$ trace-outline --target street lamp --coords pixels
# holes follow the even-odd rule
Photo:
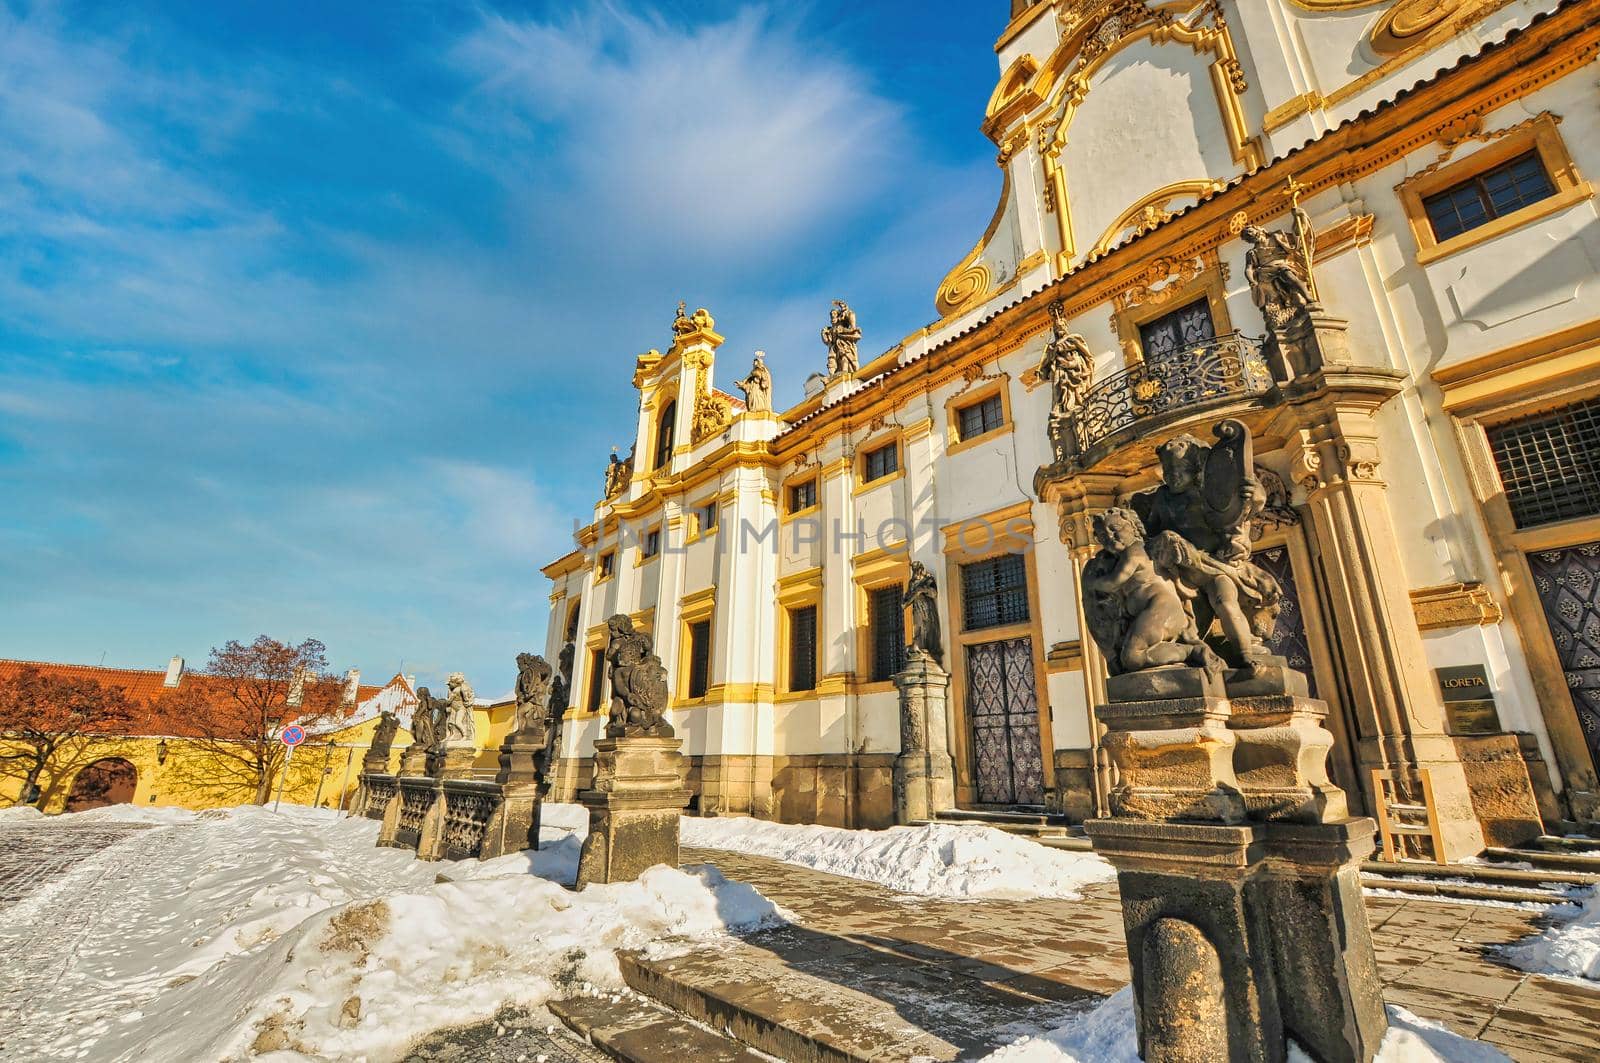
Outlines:
[[[156,756],[158,767],[165,764],[168,754],[168,745],[165,739],[161,739],[157,744],[156,749]]]

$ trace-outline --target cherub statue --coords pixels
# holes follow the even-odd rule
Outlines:
[[[862,336],[855,313],[847,304],[839,300],[834,300],[830,316],[830,325],[821,331],[822,340],[829,350],[827,369],[829,377],[857,372],[859,368],[859,353],[858,346]]]
[[[515,704],[515,732],[527,734],[545,722],[553,686],[553,671],[549,663],[541,656],[521,652],[517,657],[518,675],[514,692]]]
[[[1144,526],[1137,514],[1125,508],[1113,508],[1093,517],[1093,533],[1102,550],[1086,564],[1082,578],[1085,612],[1090,632],[1104,655],[1111,676],[1185,663],[1219,672],[1222,664],[1201,639],[1180,586],[1162,572],[1146,550]]]
[[[445,744],[452,746],[476,746],[476,726],[474,716],[475,695],[463,673],[456,672],[448,677],[448,699],[446,707],[446,725]]]
[[[922,561],[912,561],[911,574],[905,590],[905,604],[911,609],[912,625],[911,649],[924,653],[942,666],[944,657],[941,625],[938,612],[937,583],[932,573]]]
[[[1081,404],[1093,381],[1093,357],[1083,336],[1068,333],[1064,305],[1058,300],[1050,306],[1053,329],[1052,339],[1048,342],[1038,372],[1040,378],[1049,381],[1052,387],[1052,404],[1048,419],[1048,431],[1056,461],[1064,461],[1068,450],[1065,434],[1067,423]]]
[[[1150,538],[1150,553],[1164,574],[1176,579],[1191,599],[1198,633],[1208,637],[1214,624],[1221,626],[1223,655],[1234,668],[1250,669],[1268,653],[1262,640],[1272,635],[1283,594],[1273,576],[1251,562],[1250,522],[1264,507],[1266,493],[1254,475],[1253,445],[1247,426],[1230,418],[1212,429],[1219,441],[1211,447],[1189,435],[1179,436],[1157,447],[1164,484],[1134,497],[1130,505],[1142,520]]]
[[[626,614],[617,614],[607,620],[608,640],[605,656],[608,663],[613,699],[606,731],[607,738],[640,737],[671,737],[675,732],[662,716],[668,701],[666,672],[660,660],[652,652],[652,642],[649,636],[634,630],[631,619]]]
[[[772,379],[771,374],[764,361],[764,352],[757,350],[749,375],[734,384],[745,394],[746,408],[749,412],[772,412]]]

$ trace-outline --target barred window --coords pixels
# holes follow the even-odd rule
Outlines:
[[[789,660],[788,691],[793,692],[811,691],[816,689],[817,677],[817,607],[813,604],[789,610]]]
[[[701,698],[705,696],[709,687],[710,667],[710,620],[693,622],[689,626],[690,649],[689,660],[688,695],[691,698]]]
[[[788,512],[793,513],[814,507],[817,503],[817,484],[815,478],[789,487]]]
[[[1516,527],[1527,528],[1569,519],[1600,514],[1600,477],[1595,464],[1600,461],[1600,397],[1549,413],[1540,414],[1497,425],[1488,430],[1489,441]]]
[[[890,476],[898,471],[898,443],[892,443],[866,453],[864,460],[864,472],[863,481],[869,483]]]
[[[869,592],[869,635],[871,647],[871,682],[888,681],[905,667],[905,650],[903,588],[899,584],[874,589]]]
[[[998,557],[961,566],[964,620],[965,630],[979,630],[1027,622],[1030,617],[1025,560],[1021,554],[1007,554]]]
[[[605,664],[604,650],[600,648],[591,650],[590,659],[590,671],[587,704],[587,710],[592,713],[601,709]]]
[[[958,412],[958,434],[961,441],[969,440],[999,429],[1004,425],[1004,409],[1001,396],[997,393],[977,403],[961,408]]]
[[[1529,152],[1485,171],[1424,199],[1423,204],[1436,239],[1441,242],[1556,194],[1556,189],[1537,150]]]
[[[1216,337],[1209,299],[1203,297],[1140,326],[1140,342],[1145,361],[1155,361],[1179,351],[1210,341]]]

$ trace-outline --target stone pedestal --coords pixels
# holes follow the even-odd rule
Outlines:
[[[579,889],[591,883],[631,881],[657,863],[677,868],[679,857],[679,816],[694,794],[684,784],[686,765],[680,751],[681,739],[638,737],[596,741],[594,787],[579,794],[579,799],[590,811],[590,830],[581,852],[577,883]]]
[[[396,781],[397,791],[386,806],[377,845],[417,850],[429,818],[437,804],[437,781],[431,776],[400,776]]]
[[[439,779],[468,779],[472,777],[477,754],[476,746],[468,745],[452,745],[445,748],[438,761],[436,774]]]
[[[413,743],[402,753],[400,766],[398,774],[404,777],[412,777],[429,776],[433,774],[429,747]]]
[[[1229,726],[1235,738],[1234,769],[1250,818],[1254,821],[1283,820],[1306,823],[1342,821],[1348,817],[1347,796],[1328,777],[1327,760],[1335,738],[1323,725],[1329,708],[1325,702],[1300,695],[1285,694],[1234,698]]]
[[[1256,828],[1111,818],[1087,821],[1084,826],[1097,851],[1117,868],[1138,1021],[1141,1058],[1148,1063],[1282,1063],[1287,1052],[1272,961],[1271,932],[1261,895],[1265,869],[1263,847]]]
[[[1369,818],[1314,824],[1270,823],[1257,831],[1264,841],[1268,870],[1261,887],[1272,937],[1272,953],[1284,1028],[1321,1063],[1366,1063],[1373,1059],[1388,1027],[1379,977],[1359,879],[1359,865],[1374,849],[1375,823]]]
[[[1118,781],[1108,797],[1112,816],[1148,820],[1185,821],[1233,824],[1245,820],[1245,808],[1235,780],[1233,764],[1234,737],[1228,726],[1230,707],[1218,677],[1197,668],[1174,666],[1114,677],[1106,683],[1111,702],[1096,709],[1099,721],[1107,729],[1102,743],[1118,773]]]
[[[909,655],[906,669],[893,677],[899,692],[901,727],[901,751],[895,762],[893,774],[893,797],[896,823],[901,825],[931,819],[939,812],[955,808],[953,760],[948,747],[947,703],[950,678],[947,672],[926,653],[914,651]]]
[[[500,751],[500,770],[496,778],[501,790],[501,799],[486,827],[480,857],[490,859],[510,853],[539,847],[540,818],[543,787],[543,760],[546,755],[546,732],[542,726],[525,732],[514,732],[508,736]]]

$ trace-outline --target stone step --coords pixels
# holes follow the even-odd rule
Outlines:
[[[728,1035],[764,1053],[794,1063],[863,1063],[881,1060],[947,1061],[982,1056],[1017,1037],[1022,1026],[1054,1026],[1101,998],[1057,981],[1017,976],[1014,981],[976,984],[969,976],[922,957],[794,927],[758,934],[726,948],[675,958],[652,959],[633,953],[618,957],[627,986],[673,1012]]]
[[[1557,904],[1566,902],[1570,899],[1565,891],[1558,889],[1533,889],[1508,886],[1496,886],[1446,882],[1409,880],[1383,876],[1363,874],[1360,881],[1364,888],[1380,889],[1410,895],[1442,897],[1478,901],[1497,901],[1513,903]]]
[[[1545,835],[1517,847],[1555,852],[1600,853],[1600,838],[1581,836],[1565,836]]]
[[[733,1040],[629,994],[616,1002],[607,997],[575,997],[551,1003],[548,1009],[573,1032],[612,1059],[628,1063],[657,1063],[677,1059],[699,1063],[765,1063],[770,1059]]]
[[[1044,846],[1064,851],[1077,852],[1093,852],[1093,846],[1090,838],[1069,834],[1058,836],[1036,837],[1035,841]]]
[[[1580,852],[1554,852],[1542,849],[1507,848],[1491,847],[1482,854],[1484,859],[1501,863],[1527,863],[1537,870],[1558,870],[1584,872],[1600,876],[1600,854]]]
[[[1041,813],[976,810],[951,810],[936,813],[934,821],[942,823],[973,824],[986,826],[1021,836],[1037,838],[1066,836],[1070,830],[1069,825],[1063,817],[1051,816]]]
[[[1374,875],[1416,877],[1439,879],[1468,879],[1477,884],[1489,885],[1534,886],[1546,883],[1581,886],[1600,883],[1600,875],[1590,872],[1555,870],[1532,870],[1487,864],[1464,865],[1460,864],[1443,865],[1413,861],[1395,863],[1368,861],[1362,864],[1361,872]]]

